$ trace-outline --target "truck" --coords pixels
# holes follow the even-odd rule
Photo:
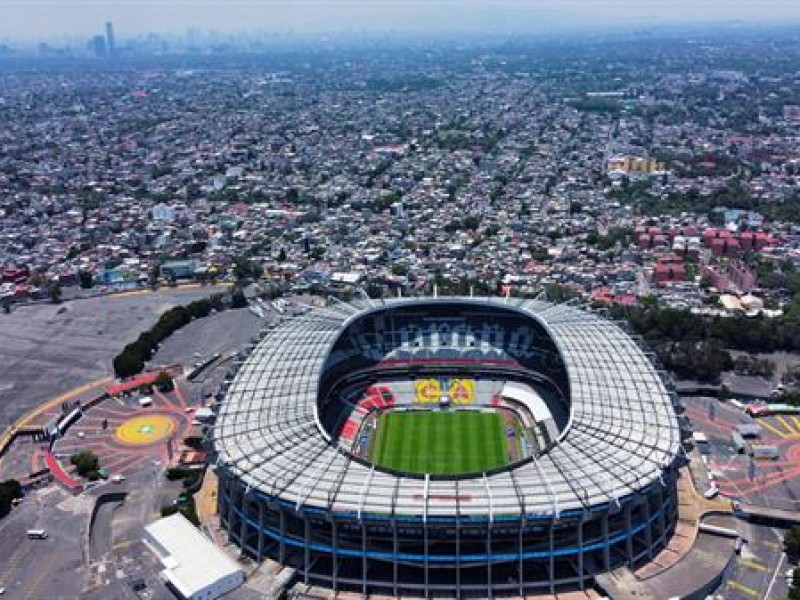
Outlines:
[[[749,446],[742,435],[739,431],[734,430],[731,434],[731,443],[738,454],[746,454],[749,450]]]
[[[759,444],[752,444],[750,447],[750,453],[753,458],[759,460],[771,460],[779,458],[779,451],[777,445]]]

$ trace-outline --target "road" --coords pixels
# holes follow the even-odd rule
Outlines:
[[[83,561],[82,540],[91,505],[83,499],[72,497],[53,486],[32,493],[0,523],[0,545],[11,550],[0,554],[0,585],[5,586],[9,598],[28,600],[73,600],[79,597],[84,585],[85,577],[80,567]],[[27,539],[26,531],[32,528],[41,528],[48,531],[48,539]]]
[[[800,439],[800,423],[788,417],[772,417],[752,420],[739,408],[711,398],[684,398],[688,413],[695,429],[706,433],[709,440],[701,449],[716,485],[723,495],[761,506],[791,509],[797,509],[800,495],[800,470],[795,458]],[[748,542],[732,565],[718,594],[727,600],[760,600],[766,598],[777,600],[785,598],[788,589],[783,574],[789,568],[782,553],[783,530],[748,523],[744,524]],[[763,429],[762,442],[779,446],[781,456],[775,461],[751,461],[748,456],[737,453],[730,442],[730,435],[736,424],[757,422]]]

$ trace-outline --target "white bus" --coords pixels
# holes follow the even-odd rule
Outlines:
[[[48,535],[46,530],[42,529],[31,529],[27,531],[27,537],[30,539],[47,539]]]

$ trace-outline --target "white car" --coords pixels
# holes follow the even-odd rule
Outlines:
[[[4,595],[5,593],[5,589],[4,587],[0,587],[0,595]]]
[[[122,475],[121,474],[117,474],[111,477],[111,481],[114,483],[119,483],[124,482],[126,478]]]

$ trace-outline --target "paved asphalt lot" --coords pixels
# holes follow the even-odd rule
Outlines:
[[[763,506],[796,510],[800,509],[800,465],[797,461],[800,450],[800,423],[786,416],[751,419],[739,408],[712,398],[684,398],[684,403],[695,430],[705,432],[709,441],[702,450],[709,471],[714,477],[716,486],[725,497]],[[740,522],[748,542],[727,573],[724,584],[717,594],[726,600],[783,599],[789,590],[783,573],[790,568],[782,553],[782,540],[784,532],[780,529]],[[778,460],[754,461],[744,454],[737,454],[730,441],[731,432],[738,423],[759,423],[763,432],[761,442],[778,446],[780,454]]]
[[[142,541],[145,526],[159,517],[159,508],[175,499],[181,487],[179,482],[168,482],[163,475],[163,462],[153,458],[121,484],[105,483],[74,498],[55,484],[29,493],[21,505],[0,522],[0,548],[12,550],[0,553],[0,582],[9,598],[40,599],[175,599],[158,577],[162,567]],[[215,289],[206,287],[187,290],[168,290],[155,293],[126,295],[20,308],[9,315],[0,315],[0,338],[5,339],[0,351],[0,428],[8,424],[30,408],[77,385],[110,374],[110,357],[152,323],[166,308],[212,294]],[[245,347],[266,322],[245,309],[222,312],[189,324],[164,343],[154,360],[161,363],[180,362],[187,365],[218,352],[227,358]],[[214,389],[224,375],[230,361],[217,361],[201,379],[186,390],[187,396],[198,397]],[[90,529],[90,517],[96,496],[104,491],[129,491],[126,501],[102,505]],[[263,595],[253,589],[254,580],[230,595],[235,600],[253,600]],[[28,540],[26,530],[35,527],[47,528],[50,537],[45,540]],[[138,592],[133,591],[133,583],[141,580],[146,585]],[[35,449],[35,444],[21,445],[21,450]]]
[[[80,568],[83,563],[84,537],[92,504],[89,497],[72,497],[58,487],[51,485],[28,495],[20,506],[0,522],[0,540],[3,550],[0,554],[0,586],[5,586],[7,598],[30,600],[73,600],[79,597],[84,586],[85,576]],[[27,538],[26,531],[31,528],[44,528],[50,536],[45,540]]]
[[[0,314],[0,429],[4,430],[28,410],[48,399],[77,386],[111,374],[111,358],[123,347],[156,321],[157,317],[167,309],[227,289],[207,286],[187,289],[170,289],[127,295],[106,296],[63,303],[59,305],[47,304],[17,307],[9,314]]]
[[[218,352],[225,358],[245,347],[264,325],[267,321],[258,317],[245,308],[225,311],[193,322],[177,331],[163,343],[153,358],[154,363],[161,364],[182,363],[189,368],[196,362],[209,358]]]

